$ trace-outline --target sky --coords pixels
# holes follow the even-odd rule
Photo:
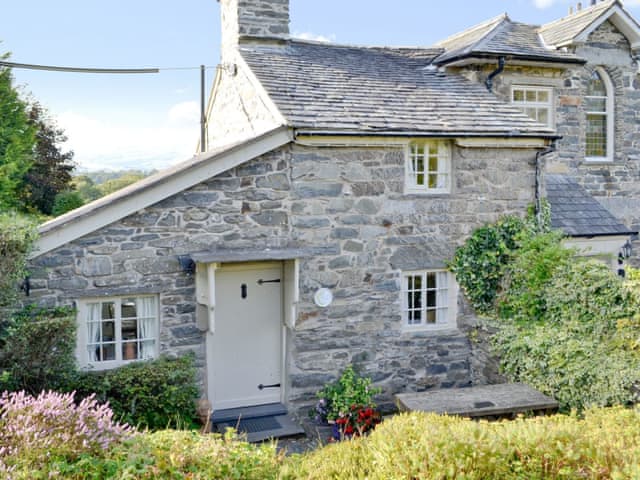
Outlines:
[[[14,79],[25,95],[29,94],[47,108],[53,120],[64,129],[69,139],[63,148],[73,150],[79,170],[160,169],[190,158],[195,151],[199,137],[200,65],[206,65],[206,91],[208,95],[219,58],[220,42],[219,3],[214,0],[3,0],[0,24],[0,52],[10,52],[12,62],[59,66],[105,68],[161,68],[158,74],[122,75],[62,73],[14,69]],[[566,16],[576,0],[291,0],[291,36],[346,44],[426,46],[471,26],[506,12],[514,21],[541,24]],[[632,15],[640,19],[640,0],[625,0],[624,5]]]

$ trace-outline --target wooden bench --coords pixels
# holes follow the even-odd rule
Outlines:
[[[558,402],[525,384],[509,384],[487,385],[463,388],[442,389],[422,392],[397,394],[395,396],[400,411],[418,411],[461,416],[475,418],[487,418],[491,419],[514,418],[519,414],[530,413],[535,415],[555,413],[558,408]]]

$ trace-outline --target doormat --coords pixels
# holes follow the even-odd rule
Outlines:
[[[273,430],[277,430],[282,427],[276,417],[270,416],[266,417],[242,419],[236,422],[231,421],[219,423],[217,425],[217,430],[223,432],[228,428],[235,428],[240,433],[255,433]]]

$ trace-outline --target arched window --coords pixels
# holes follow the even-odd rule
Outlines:
[[[585,98],[586,126],[586,136],[585,155],[587,161],[613,161],[613,150],[614,132],[613,126],[614,118],[613,113],[614,97],[613,86],[609,77],[603,69],[598,68],[593,71],[590,77]]]

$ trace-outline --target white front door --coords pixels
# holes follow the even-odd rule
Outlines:
[[[251,264],[224,267],[216,271],[215,292],[215,326],[208,356],[211,360],[209,382],[209,389],[214,410],[277,402],[281,401],[282,355],[282,266],[278,264]]]

